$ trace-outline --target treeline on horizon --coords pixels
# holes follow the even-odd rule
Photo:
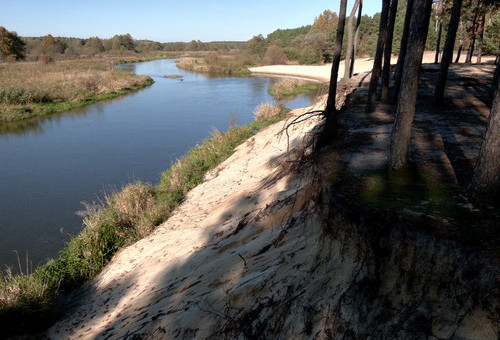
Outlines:
[[[108,40],[94,37],[84,39],[78,38],[54,37],[50,34],[44,37],[18,37],[15,33],[0,29],[0,59],[6,60],[11,59],[33,61],[44,61],[96,57],[108,54],[115,55],[132,55],[140,53],[169,52],[194,52],[215,51],[221,54],[246,53],[247,64],[278,64],[290,62],[304,64],[314,64],[324,62],[331,62],[338,19],[337,14],[327,9],[315,19],[314,24],[291,29],[278,29],[266,36],[258,35],[246,42],[230,41],[202,42],[198,40],[187,42],[170,42],[164,43],[148,40],[134,40],[130,34],[116,35]],[[473,0],[466,0],[462,9],[462,18],[459,28],[455,49],[468,49],[471,41],[477,37],[482,36],[482,53],[497,55],[500,51],[500,17],[497,7],[473,6]],[[440,39],[439,49],[443,48],[445,38],[447,30],[451,0],[442,0],[434,3],[426,45],[426,50],[435,50]],[[373,57],[376,49],[381,14],[377,13],[373,16],[361,15],[360,32],[356,56]],[[406,1],[400,1],[398,5],[399,9],[395,24],[394,41],[400,41],[403,29]],[[6,34],[10,34],[12,39],[21,40],[9,45],[17,44],[17,51],[10,54]],[[476,23],[478,15],[485,19],[481,26]],[[399,53],[399,44],[393,47],[393,54]]]

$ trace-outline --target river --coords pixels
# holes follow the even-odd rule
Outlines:
[[[0,265],[3,270],[7,264],[18,271],[17,251],[22,264],[22,270],[26,273],[26,254],[33,268],[45,263],[47,259],[55,257],[72,235],[78,234],[82,227],[81,217],[77,216],[76,212],[83,209],[82,201],[90,202],[102,200],[105,194],[118,190],[127,183],[138,180],[151,183],[159,182],[160,175],[173,162],[202,140],[208,137],[214,128],[225,132],[234,118],[238,124],[245,124],[253,120],[253,111],[261,103],[274,101],[266,91],[278,78],[257,76],[243,78],[223,77],[211,77],[177,69],[174,60],[166,59],[141,63],[118,65],[120,69],[149,75],[156,81],[152,86],[114,100],[96,103],[83,108],[42,119],[0,124],[0,236]],[[304,107],[310,105],[311,97],[303,95],[284,102],[290,108]],[[163,76],[172,74],[183,75],[181,79],[168,79]]]

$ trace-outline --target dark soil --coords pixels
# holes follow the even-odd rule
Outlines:
[[[450,68],[444,103],[440,106],[435,106],[433,96],[439,65],[428,64],[422,66],[417,105],[412,131],[409,166],[391,173],[386,170],[391,131],[397,106],[392,103],[378,103],[376,111],[369,114],[365,113],[369,77],[355,79],[363,84],[348,98],[341,117],[342,134],[331,146],[323,151],[334,192],[339,202],[362,209],[375,209],[418,219],[424,218],[446,235],[461,238],[492,255],[500,259],[500,215],[495,207],[485,205],[475,206],[465,200],[463,193],[471,178],[479,153],[485,131],[491,103],[489,96],[494,70],[494,64],[482,65],[453,64]]]

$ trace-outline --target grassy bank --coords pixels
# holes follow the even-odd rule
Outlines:
[[[277,99],[281,99],[302,93],[305,93],[316,90],[318,89],[318,85],[304,80],[296,79],[287,78],[283,79],[268,90],[269,94]]]
[[[246,76],[251,73],[246,66],[250,66],[251,61],[243,56],[245,55],[221,55],[215,52],[209,52],[202,57],[190,57],[179,59],[177,62],[177,68],[188,70],[194,72],[205,73],[229,76]]]
[[[115,69],[115,62],[110,60],[73,60],[45,64],[39,63],[10,63],[0,64],[0,82],[2,86],[0,90],[0,121],[14,121],[66,111],[104,99],[110,99],[152,84],[152,79],[148,76],[140,76]]]
[[[167,219],[184,198],[187,192],[202,182],[205,173],[229,157],[233,152],[235,147],[253,135],[255,131],[283,119],[286,115],[286,110],[283,106],[261,105],[256,111],[256,120],[249,125],[231,127],[225,134],[214,130],[212,137],[192,149],[169,169],[162,174],[160,184],[154,186],[138,182],[124,187],[122,191],[106,197],[101,204],[86,205],[83,222],[84,228],[80,234],[72,238],[57,258],[31,273],[24,267],[24,275],[14,274],[10,271],[0,276],[0,328],[5,336],[21,331],[38,331],[44,329],[57,318],[59,300],[63,293],[73,290],[96,276],[111,259],[118,250],[150,234],[156,227]]]

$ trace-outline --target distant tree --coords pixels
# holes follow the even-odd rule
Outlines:
[[[439,61],[440,48],[441,40],[443,25],[443,18],[445,11],[445,7],[444,0],[438,0],[440,1],[436,1],[433,7],[433,11],[434,11],[436,19],[436,23],[438,26],[438,34],[436,43],[436,47],[435,58],[434,62],[436,65]]]
[[[414,0],[408,0],[407,5],[404,22],[404,27],[400,45],[400,49],[397,63],[394,75],[395,80],[393,90],[393,100],[396,101],[398,100],[399,92],[401,84],[401,80],[404,64],[406,57],[407,48],[410,31],[411,22],[413,7]]]
[[[459,24],[459,45],[456,58],[454,62],[457,63],[459,62],[463,48],[464,40],[464,31],[465,31],[462,19],[460,19]]]
[[[415,110],[418,85],[423,54],[427,36],[431,11],[432,0],[414,0],[412,12],[411,24],[407,47],[406,55],[402,72],[401,87],[398,99],[396,117],[391,136],[390,146],[389,169],[396,169],[405,165],[408,159],[411,131]]]
[[[283,48],[274,43],[272,43],[267,49],[265,54],[264,61],[267,64],[271,65],[282,64],[286,63],[286,58],[287,60],[285,53],[283,52]]]
[[[329,10],[326,10],[316,18],[311,28],[309,33],[322,33],[327,35],[337,26],[339,19],[336,13]]]
[[[377,48],[374,60],[369,86],[368,99],[367,104],[365,110],[367,112],[373,112],[375,109],[375,105],[377,94],[377,90],[379,79],[381,74],[382,58],[387,36],[387,27],[389,12],[390,4],[390,0],[382,0],[382,9],[380,21],[379,26],[379,32],[377,44]]]
[[[346,55],[344,63],[344,78],[351,78],[352,73],[350,72],[351,68],[350,66],[352,55],[355,54],[354,47],[354,39],[353,24],[354,18],[356,11],[360,4],[360,0],[356,0],[354,4],[348,21],[347,28],[347,40],[348,38]]]
[[[479,156],[470,185],[467,191],[468,196],[472,201],[491,203],[498,202],[500,193],[500,102],[500,82],[497,80],[500,73],[500,62],[496,67],[496,78],[493,83],[496,84],[494,98],[491,109],[486,132]]]
[[[260,35],[252,37],[246,44],[245,48],[247,51],[249,53],[256,56],[261,60],[264,56],[267,48],[267,44],[263,36],[260,33]]]
[[[86,46],[89,50],[91,54],[95,54],[103,52],[105,51],[104,45],[101,39],[97,37],[90,37],[85,44],[85,48]]]
[[[5,28],[0,26],[0,60],[21,60],[25,58],[25,43],[19,38],[15,32],[8,32]]]
[[[480,0],[475,1],[477,2],[472,2],[473,6],[474,6],[473,11],[473,17],[468,30],[470,33],[470,42],[468,50],[466,57],[465,63],[471,63],[473,54],[474,51],[476,38],[478,22],[478,9],[480,2]]]
[[[392,50],[394,31],[395,24],[398,7],[398,0],[391,0],[390,10],[387,28],[387,36],[384,53],[384,61],[382,73],[382,92],[381,99],[384,101],[388,100],[390,96],[389,88],[390,78],[390,73]]]
[[[435,101],[438,105],[442,103],[445,89],[449,66],[451,64],[453,56],[453,51],[455,44],[456,35],[458,28],[459,23],[462,4],[462,0],[453,0],[453,5],[445,44],[441,61],[440,69],[437,80],[435,90]]]
[[[286,47],[290,46],[292,41],[296,38],[301,35],[305,35],[310,32],[311,28],[311,24],[306,26],[303,26],[298,28],[290,29],[278,29],[266,36],[266,40],[269,44],[274,42],[277,40],[281,40],[282,44],[281,47]]]
[[[484,44],[483,49],[484,53],[492,55],[496,55],[500,53],[500,13],[497,13],[491,20],[490,24],[486,27],[484,35]]]
[[[359,1],[358,13],[355,32],[354,39],[354,43],[352,51],[351,60],[349,69],[349,76],[352,77],[354,70],[354,65],[358,47],[359,38],[360,38],[362,10],[363,4],[363,0]]]

